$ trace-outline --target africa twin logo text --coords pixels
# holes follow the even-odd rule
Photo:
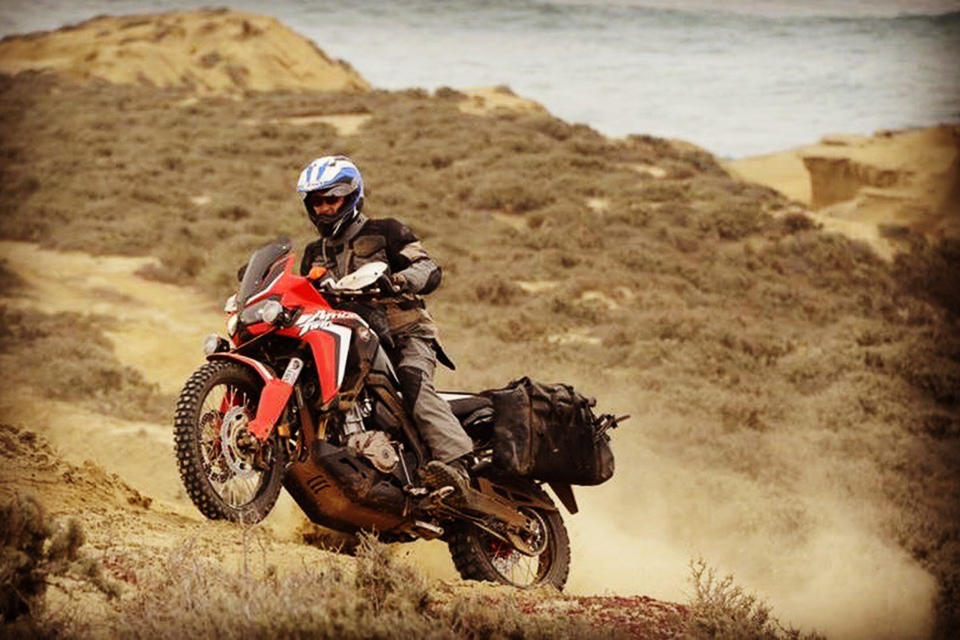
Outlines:
[[[345,320],[354,318],[355,314],[349,312],[320,310],[315,312],[301,317],[297,319],[296,324],[300,329],[299,335],[302,336],[310,331],[322,329],[331,325],[334,320]]]

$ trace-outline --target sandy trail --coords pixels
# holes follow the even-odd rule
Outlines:
[[[147,280],[135,273],[156,259],[109,256],[92,256],[78,251],[62,252],[43,249],[34,244],[3,241],[0,248],[9,269],[25,280],[27,293],[2,300],[5,305],[52,314],[68,312],[105,315],[113,320],[113,329],[104,333],[113,343],[115,354],[122,363],[138,370],[149,382],[156,383],[164,394],[176,395],[183,381],[202,360],[201,344],[204,336],[222,326],[223,313],[218,313],[208,299],[189,289]],[[0,400],[0,419],[32,428],[46,436],[70,462],[81,464],[87,459],[124,478],[137,490],[167,504],[170,509],[194,519],[198,516],[182,491],[173,460],[171,425],[127,420],[95,413],[76,404],[40,397],[29,389],[7,389]]]
[[[223,332],[224,316],[210,300],[195,290],[149,280],[137,275],[138,269],[155,262],[155,258],[87,255],[83,252],[46,250],[29,243],[2,241],[0,249],[9,269],[26,281],[28,294],[2,300],[5,305],[53,314],[71,312],[109,316],[115,326],[104,334],[113,342],[115,355],[121,363],[134,368],[166,394],[177,396],[185,379],[203,362],[202,341],[210,332]],[[95,413],[75,404],[39,397],[28,389],[7,389],[0,399],[0,419],[39,431],[59,449],[66,460],[78,465],[89,459],[109,472],[117,474],[137,489],[177,513],[198,521],[202,518],[183,492],[172,451],[172,410],[170,422],[131,421]],[[290,538],[299,520],[295,506],[285,494],[266,525],[279,535]]]
[[[150,382],[157,384],[163,393],[177,395],[185,379],[203,362],[201,343],[210,332],[224,333],[224,315],[217,305],[193,289],[147,280],[136,273],[157,260],[146,257],[92,256],[79,251],[52,251],[29,243],[0,241],[0,255],[4,256],[8,268],[27,282],[29,294],[3,300],[3,304],[52,314],[68,312],[108,315],[115,327],[104,333],[113,343],[115,355],[121,363],[136,369]],[[89,459],[110,473],[116,473],[139,492],[152,498],[156,506],[199,524],[204,520],[183,491],[172,451],[172,409],[170,422],[162,424],[128,420],[97,414],[74,404],[39,397],[27,389],[9,390],[0,399],[0,420],[37,430],[52,442],[69,462],[80,465]],[[396,553],[421,567],[429,576],[447,581],[459,578],[444,542],[421,542],[395,546]],[[287,493],[283,491],[277,505],[263,524],[276,538],[294,541],[305,518]],[[593,593],[594,589],[577,589],[575,576],[570,587],[577,593]],[[175,526],[168,533],[177,538]]]
[[[138,270],[157,261],[153,258],[109,256],[93,256],[77,251],[62,252],[42,249],[30,243],[3,241],[0,245],[0,254],[6,258],[10,269],[26,281],[30,293],[5,302],[11,306],[30,308],[49,314],[72,312],[105,315],[116,321],[116,329],[107,332],[119,361],[140,371],[148,381],[158,384],[162,392],[176,394],[191,371],[202,362],[202,341],[210,332],[223,331],[224,315],[208,298],[190,289],[145,279],[137,274]]]
[[[135,583],[139,572],[155,572],[173,550],[184,545],[228,568],[240,569],[250,563],[255,572],[270,566],[293,571],[304,566],[336,563],[346,572],[354,570],[351,558],[303,544],[296,530],[306,519],[286,493],[264,523],[251,529],[204,519],[183,492],[173,459],[171,425],[128,420],[102,415],[75,404],[47,399],[26,388],[15,388],[0,395],[0,421],[16,427],[0,426],[0,453],[7,461],[0,465],[0,497],[19,492],[37,496],[55,518],[73,517],[81,520],[89,546],[102,552],[112,577]],[[223,326],[223,314],[197,291],[143,279],[136,272],[153,259],[87,255],[79,252],[55,252],[28,243],[0,242],[6,267],[27,282],[29,294],[0,300],[4,304],[48,313],[77,312],[109,315],[116,324],[109,335],[121,363],[135,368],[166,392],[177,393],[184,379],[203,361],[199,346],[203,337]],[[445,544],[436,541],[393,546],[391,552],[451,587],[460,583]],[[55,450],[18,443],[17,426],[38,432],[52,444]],[[618,602],[609,602],[610,611],[627,618],[645,611],[642,607],[617,612]]]

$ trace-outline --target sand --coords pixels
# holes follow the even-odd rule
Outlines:
[[[187,86],[202,94],[291,89],[362,92],[370,89],[369,84],[344,62],[331,59],[312,42],[270,17],[229,10],[203,10],[127,17],[100,17],[55,31],[8,37],[0,41],[0,72],[14,74],[29,70],[52,70],[77,81],[104,80],[115,83],[136,83],[160,87]]]

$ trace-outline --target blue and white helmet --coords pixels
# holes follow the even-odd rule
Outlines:
[[[320,157],[314,160],[304,168],[298,179],[297,190],[304,201],[305,208],[311,221],[322,235],[335,237],[341,229],[345,229],[359,214],[363,205],[363,180],[359,170],[350,159],[342,155]],[[343,196],[345,200],[335,215],[319,217],[308,203],[309,195],[314,193],[324,196]]]

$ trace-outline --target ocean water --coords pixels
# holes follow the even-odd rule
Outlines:
[[[517,94],[537,100],[564,120],[585,123],[608,135],[646,134],[686,139],[727,158],[754,155],[811,143],[828,133],[871,133],[878,130],[960,121],[960,0],[810,0],[674,0],[422,0],[327,2],[312,0],[275,0],[272,4],[242,0],[228,6],[273,16],[313,40],[332,57],[345,59],[377,88],[510,86]],[[0,35],[55,28],[100,14],[135,13],[210,6],[206,0],[5,0],[0,3]]]

